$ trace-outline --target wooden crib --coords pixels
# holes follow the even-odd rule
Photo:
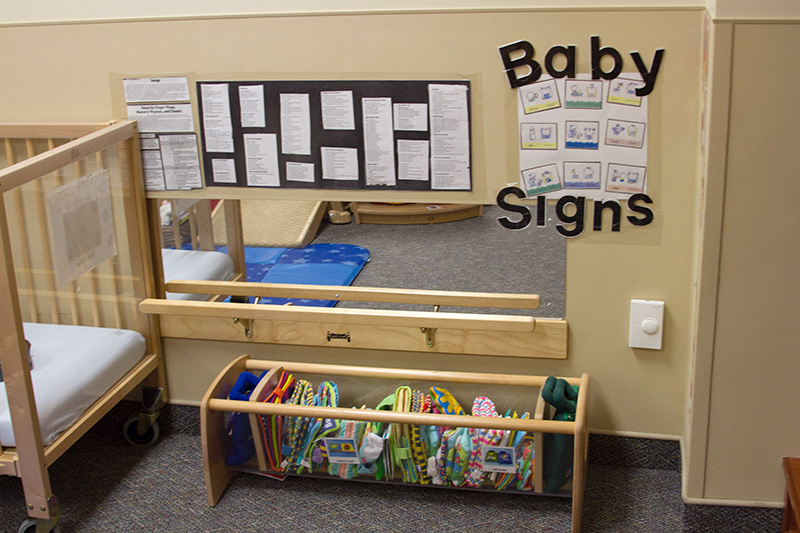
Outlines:
[[[125,429],[131,442],[149,442],[157,436],[157,425],[152,425],[165,395],[158,320],[138,312],[137,303],[155,294],[143,189],[139,175],[140,168],[136,122],[125,121],[112,124],[60,124],[42,125],[0,124],[0,136],[5,148],[0,153],[0,239],[3,276],[0,291],[3,386],[13,429],[13,446],[0,445],[0,474],[21,477],[29,519],[24,522],[20,530],[49,531],[56,526],[60,511],[58,500],[52,493],[47,468],[118,402],[142,386],[146,405],[141,417],[133,417]],[[103,368],[101,379],[81,391],[103,387],[96,400],[85,400],[89,406],[76,405],[75,420],[60,420],[66,413],[55,411],[59,426],[46,429],[45,392],[38,387],[51,360],[65,368]],[[83,340],[90,331],[113,337],[130,337],[134,344],[122,359],[113,359],[104,347],[91,355],[91,361],[76,363],[65,354],[44,354],[50,339],[60,337],[64,331],[74,332]],[[30,360],[25,338],[45,327],[66,328],[31,342]],[[92,194],[80,200],[87,189]],[[86,329],[68,329],[78,326],[90,326]],[[57,394],[68,394],[56,386]],[[67,396],[56,399],[67,403]],[[106,347],[105,339],[97,345]]]

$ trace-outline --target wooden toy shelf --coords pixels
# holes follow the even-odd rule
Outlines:
[[[571,386],[579,386],[575,421],[552,421],[552,407],[544,401],[541,391],[547,377],[541,376],[398,369],[255,360],[244,354],[232,362],[220,373],[210,387],[201,403],[201,427],[205,480],[209,505],[216,505],[230,480],[239,471],[286,474],[269,469],[259,426],[260,415],[275,415],[324,419],[368,421],[382,423],[523,431],[534,438],[533,490],[522,491],[508,486],[503,492],[572,496],[572,531],[579,531],[585,481],[588,443],[587,419],[588,411],[589,377],[585,372],[580,378],[564,378]],[[416,382],[428,382],[432,384],[462,384],[520,388],[520,397],[534,389],[538,397],[529,419],[448,415],[429,413],[417,413],[337,407],[318,407],[279,403],[263,403],[275,387],[283,371],[299,376],[325,376],[319,379],[336,381],[337,377],[389,380],[391,387]],[[555,494],[544,491],[544,434],[574,435],[572,479]],[[248,413],[257,455],[242,467],[227,467],[225,461],[231,449],[231,439],[226,430],[226,413]],[[242,371],[257,374],[267,371],[251,394],[249,402],[226,399]],[[496,490],[493,485],[478,488],[464,488],[464,490]],[[289,474],[335,477],[316,473],[310,474]],[[382,482],[405,483],[395,479]],[[370,479],[359,475],[358,480]]]

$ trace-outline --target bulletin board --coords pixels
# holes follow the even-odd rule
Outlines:
[[[197,81],[197,94],[201,135],[201,155],[206,187],[261,187],[354,190],[443,191],[472,191],[470,113],[470,84],[469,80],[427,81],[380,81]]]

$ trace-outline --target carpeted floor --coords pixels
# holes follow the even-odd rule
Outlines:
[[[532,226],[522,230],[513,231],[503,228],[497,221],[498,217],[510,215],[498,206],[484,206],[483,216],[455,222],[414,225],[349,224],[339,225],[324,223],[314,242],[356,244],[370,251],[370,260],[352,284],[358,286],[501,293],[531,293],[540,295],[541,304],[538,310],[495,310],[479,309],[480,313],[520,314],[556,318],[565,317],[565,280],[566,248],[565,239],[557,232],[553,223],[543,228]],[[423,309],[409,305],[366,303],[351,304],[340,302],[339,307],[349,306],[400,309]]]
[[[281,482],[251,474],[237,474],[216,508],[208,506],[205,495],[198,408],[169,405],[161,416],[162,438],[151,448],[134,448],[121,437],[122,422],[138,408],[135,403],[122,402],[50,468],[52,486],[62,505],[61,532],[152,532],[347,531],[365,532],[570,531],[570,498],[484,492],[293,477]],[[583,514],[583,532],[770,532],[780,530],[780,509],[741,508],[683,505],[680,496],[680,455],[678,443],[591,435],[588,473]],[[15,532],[26,514],[21,484],[17,478],[0,477],[0,532]]]

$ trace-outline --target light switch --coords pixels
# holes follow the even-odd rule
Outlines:
[[[630,310],[629,339],[629,346],[633,348],[661,349],[662,345],[664,301],[632,299]]]

